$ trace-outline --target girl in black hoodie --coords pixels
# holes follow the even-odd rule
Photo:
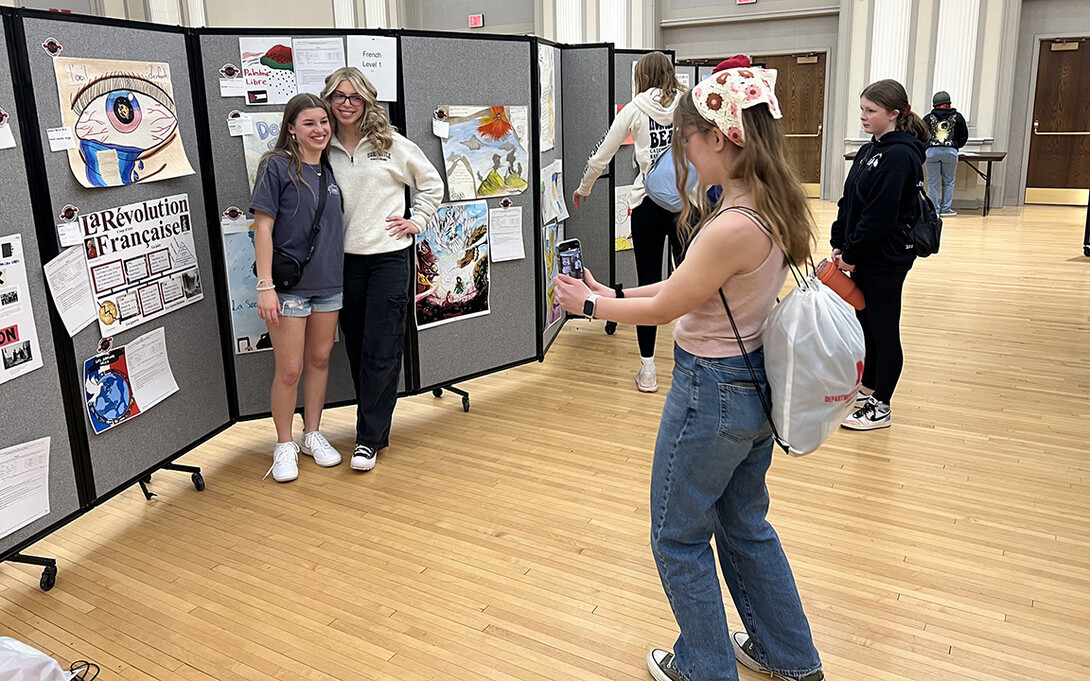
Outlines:
[[[890,402],[904,363],[899,330],[903,284],[916,256],[907,231],[916,218],[918,194],[929,131],[921,118],[912,112],[904,86],[893,80],[881,80],[866,87],[859,98],[863,130],[873,135],[872,140],[859,150],[845,183],[844,194],[838,203],[838,214],[831,231],[832,260],[840,269],[849,272],[863,293],[866,305],[857,315],[864,331],[866,356],[862,378],[863,388],[857,398],[858,409],[843,422],[844,427],[854,430],[868,430],[887,427],[891,424]]]

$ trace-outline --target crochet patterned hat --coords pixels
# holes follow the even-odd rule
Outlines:
[[[744,146],[745,136],[741,114],[742,110],[759,104],[766,104],[773,118],[780,119],[782,115],[775,93],[776,70],[760,68],[729,68],[718,73],[714,73],[692,89],[691,95],[700,114],[709,121],[714,123],[731,141],[739,146]]]

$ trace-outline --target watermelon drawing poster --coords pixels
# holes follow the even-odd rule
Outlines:
[[[256,38],[239,38],[244,85],[246,90],[246,101],[248,105],[284,104],[297,93],[297,89],[291,37],[258,37]]]

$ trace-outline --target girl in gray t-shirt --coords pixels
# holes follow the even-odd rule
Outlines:
[[[258,281],[258,314],[267,324],[275,358],[275,375],[270,393],[271,409],[278,438],[269,472],[277,482],[288,482],[298,478],[298,452],[313,456],[318,466],[337,466],[342,458],[319,431],[328,377],[328,360],[333,346],[342,300],[343,234],[341,193],[328,162],[328,145],[331,135],[328,109],[322,99],[306,93],[297,95],[287,102],[275,147],[263,157],[256,176],[250,209],[254,214],[255,259]],[[287,254],[304,265],[302,275],[293,287],[273,280],[274,251]],[[292,425],[300,377],[303,373],[304,425],[302,449],[293,440]]]

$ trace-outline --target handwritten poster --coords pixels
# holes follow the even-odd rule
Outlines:
[[[298,92],[294,66],[294,57],[291,37],[265,37],[243,38],[239,37],[239,43],[247,105],[284,104]]]
[[[196,256],[187,194],[179,194],[79,216],[85,258],[102,336],[110,336],[203,299],[203,291]]]

